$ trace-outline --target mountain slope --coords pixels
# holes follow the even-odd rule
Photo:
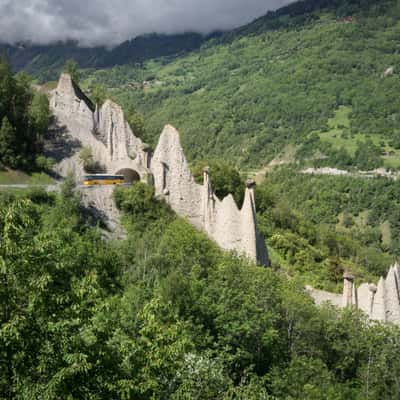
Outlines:
[[[23,69],[43,81],[56,78],[65,61],[71,58],[75,59],[81,68],[105,68],[119,65],[140,63],[148,59],[173,56],[198,48],[208,38],[217,34],[206,37],[195,33],[185,33],[187,34],[167,35],[150,34],[126,41],[112,49],[101,47],[88,48],[80,47],[74,42],[58,43],[46,46],[21,44],[15,46],[0,44],[0,52],[8,56],[13,67],[17,70]]]
[[[244,28],[208,42],[198,50],[168,63],[152,60],[140,68],[128,67],[93,72],[86,82],[88,86],[103,82],[113,89],[113,94],[127,106],[132,104],[145,114],[149,138],[156,138],[164,122],[170,122],[182,130],[184,146],[190,158],[216,157],[239,161],[240,165],[255,167],[268,163],[289,144],[294,145],[303,159],[320,158],[314,162],[344,166],[375,167],[385,162],[387,166],[398,166],[399,154],[398,149],[400,111],[398,69],[400,65],[399,46],[396,40],[400,33],[400,11],[396,1],[380,1],[333,2],[337,7],[324,8],[327,2],[318,1],[302,2],[265,17]],[[362,147],[358,153],[359,142],[366,143],[370,150],[367,157]],[[340,122],[341,107],[346,107],[346,122]]]

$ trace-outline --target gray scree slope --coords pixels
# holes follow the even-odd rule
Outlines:
[[[265,242],[257,228],[254,195],[254,182],[248,181],[243,206],[239,210],[231,194],[221,201],[213,194],[209,172],[205,169],[203,185],[196,184],[192,175],[182,148],[178,131],[170,125],[165,126],[152,158],[147,146],[139,138],[135,137],[124,117],[121,107],[108,99],[100,108],[94,106],[68,74],[62,74],[57,87],[51,94],[50,105],[55,118],[55,132],[60,132],[71,140],[79,143],[70,154],[62,158],[57,165],[56,170],[62,177],[72,172],[79,181],[85,173],[79,160],[79,149],[83,146],[91,148],[94,158],[104,169],[107,173],[120,173],[129,178],[136,176],[146,182],[154,181],[156,195],[166,201],[176,213],[188,219],[194,226],[204,231],[223,248],[248,257],[261,265],[268,265],[269,261]],[[102,192],[98,190],[92,203],[99,208],[105,207],[113,209],[111,190]],[[87,192],[84,196],[88,202],[91,197]]]

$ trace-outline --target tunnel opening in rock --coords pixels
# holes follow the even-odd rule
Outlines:
[[[132,169],[126,168],[127,169],[122,169],[117,172],[117,175],[123,175],[126,183],[134,183],[140,181],[140,176],[138,172]]]

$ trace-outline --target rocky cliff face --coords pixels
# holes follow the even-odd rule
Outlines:
[[[248,182],[245,195],[245,200],[240,211],[231,195],[220,201],[213,192],[211,180],[207,168],[204,172],[203,186],[195,183],[183,151],[180,141],[179,133],[172,126],[167,125],[162,133],[157,147],[151,162],[151,171],[154,176],[154,181],[157,195],[161,197],[180,215],[184,216],[197,227],[203,230],[225,250],[233,251],[257,261],[260,265],[269,265],[268,256],[264,240],[258,231],[256,221],[256,213],[254,195],[254,182]]]
[[[156,195],[165,199],[168,204],[179,214],[189,219],[197,228],[204,228],[201,212],[201,186],[195,183],[182,148],[179,134],[174,127],[167,125],[164,129],[161,135],[157,146],[151,161],[151,171],[153,172]]]
[[[148,154],[146,145],[138,138],[134,135],[125,119],[122,108],[117,104],[107,99],[100,109],[96,109],[94,116],[94,132],[107,148],[108,156],[111,161],[115,163],[121,161],[125,164],[126,160],[135,160],[138,166],[144,169],[148,169]]]
[[[111,101],[106,101],[100,109],[96,108],[73,81],[69,74],[62,74],[57,87],[51,94],[50,106],[55,118],[55,123],[58,129],[62,131],[73,140],[77,140],[82,145],[91,149],[95,160],[109,173],[118,173],[122,170],[134,170],[143,180],[149,174],[148,163],[149,156],[146,145],[139,139],[135,137],[125,119],[121,107]],[[78,180],[82,178],[83,171],[78,158],[79,149],[61,161],[58,167],[58,171],[62,176],[72,170]]]
[[[164,128],[153,156],[151,157],[146,145],[134,135],[125,119],[120,106],[108,100],[99,108],[95,107],[74,82],[68,74],[62,74],[57,87],[52,93],[50,103],[56,122],[55,132],[62,131],[63,135],[78,143],[71,154],[61,159],[57,167],[60,174],[65,175],[69,172],[74,173],[78,180],[82,178],[83,171],[79,161],[79,151],[82,146],[91,148],[95,161],[102,165],[107,173],[123,173],[127,179],[150,181],[149,177],[153,177],[156,195],[166,201],[177,214],[186,218],[199,229],[204,231],[224,249],[246,256],[262,265],[269,265],[268,256],[264,240],[257,229],[253,181],[247,185],[243,207],[239,210],[231,195],[221,201],[213,194],[210,175],[205,170],[203,186],[195,183],[181,145],[179,133],[170,124]],[[110,199],[101,199],[101,195],[111,197],[111,191],[92,190],[94,197],[85,192],[83,198],[101,209],[103,203],[105,208],[110,209],[110,218],[115,218],[115,210],[110,205]]]

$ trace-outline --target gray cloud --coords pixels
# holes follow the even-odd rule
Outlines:
[[[155,32],[160,33],[181,33],[187,31],[206,33],[219,29],[230,29],[244,24],[265,13],[269,10],[273,10],[292,2],[294,0],[0,0],[0,41],[11,43],[26,41],[43,44],[69,39],[76,40],[82,45],[113,45],[142,34]]]

